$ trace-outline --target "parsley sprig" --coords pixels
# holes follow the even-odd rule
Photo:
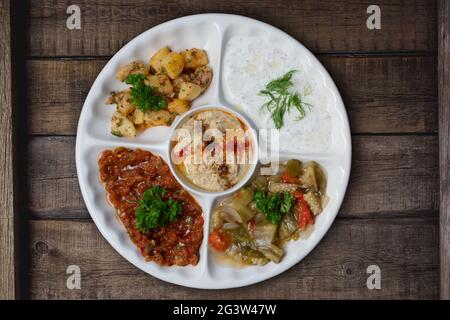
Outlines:
[[[294,196],[288,192],[280,193],[276,193],[269,195],[262,191],[256,191],[254,195],[253,202],[257,209],[264,213],[269,221],[274,224],[279,224],[279,223],[285,214],[289,213],[295,201]]]
[[[144,112],[151,110],[157,111],[166,108],[166,101],[163,97],[156,94],[154,89],[150,86],[146,85],[144,81],[146,77],[142,74],[131,74],[125,79],[125,83],[131,85],[131,90],[130,94],[131,98],[131,102],[140,110]]]
[[[167,223],[175,221],[182,208],[180,202],[171,199],[163,200],[162,197],[168,192],[165,188],[158,186],[154,186],[145,191],[142,198],[139,202],[139,205],[135,212],[136,216],[136,228],[143,232],[147,232],[158,227],[166,225]]]
[[[299,114],[296,118],[296,120],[300,120],[304,118],[307,110],[311,109],[312,105],[303,101],[302,96],[297,92],[288,91],[293,84],[291,79],[296,70],[291,70],[279,78],[272,80],[266,85],[265,89],[260,91],[258,95],[266,96],[269,100],[261,106],[266,109],[271,113],[271,117],[277,129],[283,128],[284,122],[284,117],[286,112],[290,112],[293,107],[297,110]],[[309,89],[302,94],[305,96],[309,94]]]

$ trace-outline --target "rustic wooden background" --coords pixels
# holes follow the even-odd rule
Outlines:
[[[440,295],[442,299],[450,300],[450,182],[448,173],[450,172],[450,0],[444,1],[440,0],[438,4],[438,80],[439,124],[439,144],[440,166],[440,274],[441,282],[440,286],[441,290]]]
[[[31,0],[24,14],[27,22],[23,27],[24,55],[21,91],[18,121],[25,123],[27,142],[23,147],[27,166],[18,170],[26,200],[21,217],[26,223],[21,232],[26,243],[21,264],[21,297],[34,299],[97,298],[363,298],[375,299],[408,298],[440,298],[439,260],[439,145],[438,141],[437,22],[437,2],[428,0],[359,1],[313,0],[277,2],[273,0],[227,1],[174,0],[130,1],[78,0],[82,21],[81,30],[68,30],[66,9],[73,1]],[[165,283],[138,270],[116,253],[103,238],[90,218],[80,194],[76,173],[74,152],[76,128],[80,110],[92,83],[109,58],[133,37],[162,22],[181,16],[208,12],[234,13],[252,17],[271,24],[289,33],[313,51],[329,71],[342,94],[351,123],[353,146],[353,161],[351,178],[345,201],[332,228],[318,246],[308,257],[284,274],[259,284],[238,289],[215,291],[194,290]],[[382,290],[368,290],[366,268],[372,264],[380,265],[382,275]],[[82,273],[81,290],[68,290],[66,268],[71,264],[79,265]],[[367,6],[377,4],[381,9],[381,30],[367,30]]]

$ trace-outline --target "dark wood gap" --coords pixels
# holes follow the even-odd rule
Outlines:
[[[315,56],[320,57],[359,57],[363,57],[367,58],[374,57],[428,57],[432,56],[437,57],[437,51],[390,51],[368,52],[312,52]],[[112,58],[112,55],[102,56],[87,56],[89,55],[83,56],[27,56],[26,59],[29,60],[58,60],[62,61],[85,60],[108,60]]]
[[[366,213],[360,214],[356,213],[349,216],[343,216],[337,215],[335,220],[358,220],[356,221],[369,220],[385,221],[398,220],[408,221],[410,220],[421,219],[435,221],[439,219],[439,210],[426,210],[414,211],[410,210],[408,211],[386,212],[387,213],[380,212],[368,214]],[[48,211],[42,215],[40,212],[33,212],[32,210],[28,210],[28,220],[31,221],[93,221],[88,211],[79,212],[78,216],[74,214],[73,215],[69,214],[63,217],[54,213],[58,211]],[[376,214],[383,214],[383,217],[377,217]]]

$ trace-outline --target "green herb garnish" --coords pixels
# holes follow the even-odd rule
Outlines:
[[[147,232],[158,227],[166,225],[167,223],[175,221],[178,215],[181,211],[181,203],[172,199],[163,200],[162,197],[167,192],[165,188],[158,186],[147,189],[143,194],[143,198],[139,201],[139,205],[135,212],[136,216],[136,228],[143,232]]]
[[[297,110],[299,114],[296,118],[296,120],[300,120],[305,117],[306,111],[310,109],[312,105],[303,101],[301,95],[296,92],[290,92],[289,89],[293,84],[291,80],[292,76],[297,70],[291,70],[279,78],[272,80],[267,84],[265,89],[260,91],[258,95],[266,96],[269,100],[260,107],[265,108],[271,113],[271,117],[277,129],[283,128],[284,122],[284,117],[285,113],[290,111],[293,107]],[[310,94],[305,89],[304,96]]]
[[[256,191],[254,195],[253,202],[257,209],[265,214],[267,219],[274,224],[279,224],[284,215],[288,213],[291,209],[295,201],[294,196],[288,192],[280,193],[275,193],[268,195],[262,191]]]
[[[131,98],[131,102],[140,110],[144,112],[151,110],[155,110],[156,111],[164,109],[166,106],[166,101],[163,97],[156,94],[154,89],[150,86],[146,85],[144,81],[146,77],[142,74],[131,74],[125,79],[125,83],[132,86],[130,94]]]

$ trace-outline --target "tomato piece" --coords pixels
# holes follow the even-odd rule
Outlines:
[[[294,192],[294,195],[297,199],[297,204],[299,215],[298,223],[300,228],[303,228],[310,224],[314,224],[314,217],[309,208],[308,205],[304,199],[303,194],[299,193],[301,194],[298,197]]]
[[[250,234],[253,234],[254,228],[255,230],[256,222],[254,218],[250,220],[249,221],[247,225],[247,228]]]
[[[293,195],[297,200],[301,200],[303,197],[303,193],[299,191],[294,191]]]
[[[299,183],[299,179],[295,177],[293,177],[286,171],[284,171],[281,176],[281,178],[282,182],[287,183]]]
[[[208,241],[209,245],[218,251],[224,251],[228,248],[231,243],[231,241],[230,237],[226,234],[218,230],[214,230],[209,236]]]

